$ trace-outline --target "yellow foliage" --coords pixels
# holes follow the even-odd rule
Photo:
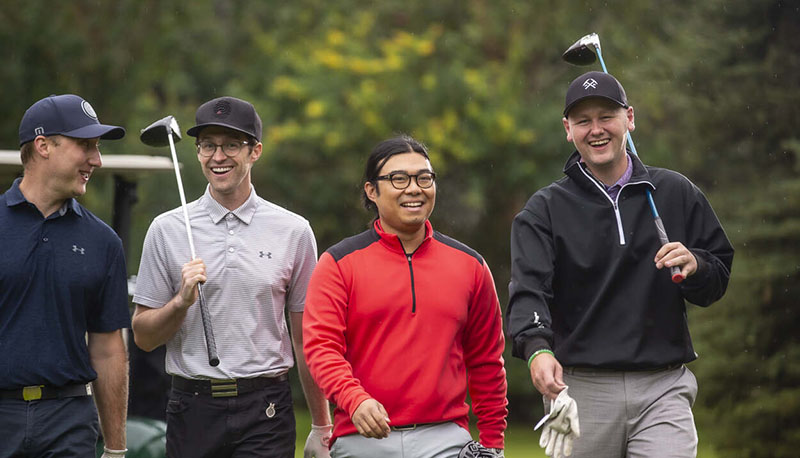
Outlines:
[[[341,45],[345,42],[346,38],[345,34],[342,31],[335,29],[328,31],[326,38],[327,43],[332,46],[337,46]]]
[[[422,76],[420,83],[421,87],[426,90],[434,90],[437,86],[437,78],[435,74],[431,73],[427,73]]]
[[[310,118],[317,118],[321,116],[325,113],[326,109],[325,104],[322,102],[317,100],[313,100],[308,102],[305,107],[305,111],[306,115]]]
[[[328,49],[319,49],[314,51],[313,58],[320,63],[325,66],[332,69],[342,69],[345,63],[345,58],[340,54],[332,50]]]
[[[279,96],[287,96],[294,99],[299,99],[303,97],[305,92],[301,86],[296,81],[289,77],[285,76],[278,76],[273,81],[271,87],[272,93]]]

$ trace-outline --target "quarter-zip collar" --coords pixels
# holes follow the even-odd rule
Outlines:
[[[633,155],[629,150],[627,153],[633,165],[633,168],[630,180],[620,189],[615,199],[611,198],[606,191],[604,185],[591,175],[590,171],[580,164],[580,153],[575,150],[566,163],[563,172],[580,186],[589,192],[593,193],[598,192],[610,203],[614,212],[618,233],[620,245],[626,245],[626,240],[623,228],[622,217],[619,207],[619,199],[622,194],[627,188],[645,186],[649,186],[652,190],[656,189],[645,166],[639,159],[637,155]]]
[[[384,231],[380,222],[380,220],[376,219],[373,224],[373,230],[377,233],[380,238],[380,243],[388,249],[399,253],[405,256],[406,254],[405,250],[399,238],[396,234],[389,233]],[[429,220],[425,220],[425,237],[423,241],[414,253],[418,252],[419,251],[428,244],[433,234],[432,226]],[[410,256],[413,253],[409,253]]]

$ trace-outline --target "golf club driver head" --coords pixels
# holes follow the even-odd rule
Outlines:
[[[583,37],[577,41],[564,52],[562,56],[563,60],[571,64],[579,66],[585,66],[593,63],[597,60],[596,50],[600,48],[599,36],[594,32]]]
[[[141,130],[140,139],[145,145],[156,147],[169,146],[168,134],[172,133],[174,144],[181,140],[180,129],[176,120],[173,116],[169,115],[155,122]]]

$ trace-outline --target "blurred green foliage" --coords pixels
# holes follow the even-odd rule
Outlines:
[[[115,154],[166,154],[138,143],[138,129],[169,113],[177,117],[184,130],[192,125],[196,106],[216,96],[231,95],[252,101],[264,121],[264,155],[253,171],[258,194],[310,219],[321,250],[364,228],[372,217],[358,207],[364,161],[374,143],[402,131],[428,143],[440,181],[433,226],[479,250],[492,268],[502,303],[506,302],[509,271],[508,235],[511,219],[533,192],[561,176],[561,168],[570,151],[559,119],[566,85],[586,69],[563,64],[559,55],[583,34],[598,32],[608,69],[622,81],[636,110],[636,142],[645,162],[678,170],[698,184],[709,196],[737,250],[729,294],[711,309],[689,309],[699,360],[691,365],[702,386],[696,408],[702,438],[718,445],[722,456],[794,457],[800,444],[800,347],[794,325],[799,322],[800,238],[800,181],[798,175],[800,108],[800,14],[797,3],[780,0],[721,0],[664,2],[475,0],[433,2],[421,0],[354,1],[139,0],[48,2],[40,0],[5,0],[0,7],[0,70],[5,106],[0,115],[0,147],[15,149],[20,116],[31,103],[51,93],[78,93],[92,103],[102,122],[127,126],[129,135],[122,141],[104,143],[103,152]],[[171,173],[157,173],[139,177],[139,202],[134,208],[128,267],[135,274],[145,231],[154,216],[180,204]],[[531,386],[524,363],[507,357],[511,423],[533,424],[542,404]],[[199,197],[205,186],[189,136],[178,147],[188,199]],[[95,179],[83,201],[110,222],[112,182]]]

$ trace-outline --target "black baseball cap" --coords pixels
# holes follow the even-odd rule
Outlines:
[[[258,141],[261,141],[262,129],[262,122],[253,105],[246,101],[234,97],[226,96],[213,99],[201,105],[196,111],[196,125],[186,131],[188,135],[196,137],[203,128],[210,126],[220,126],[232,129],[253,137]]]
[[[617,103],[624,108],[629,107],[624,89],[617,79],[608,73],[593,71],[584,74],[572,81],[566,93],[565,108],[563,113],[565,118],[571,108],[584,99],[592,97],[598,97],[607,99]]]
[[[20,146],[33,140],[38,136],[62,135],[74,138],[88,138],[119,139],[125,136],[125,129],[118,126],[100,124],[96,113],[90,104],[80,96],[70,94],[51,95],[38,101],[26,110],[19,127],[19,136]]]

